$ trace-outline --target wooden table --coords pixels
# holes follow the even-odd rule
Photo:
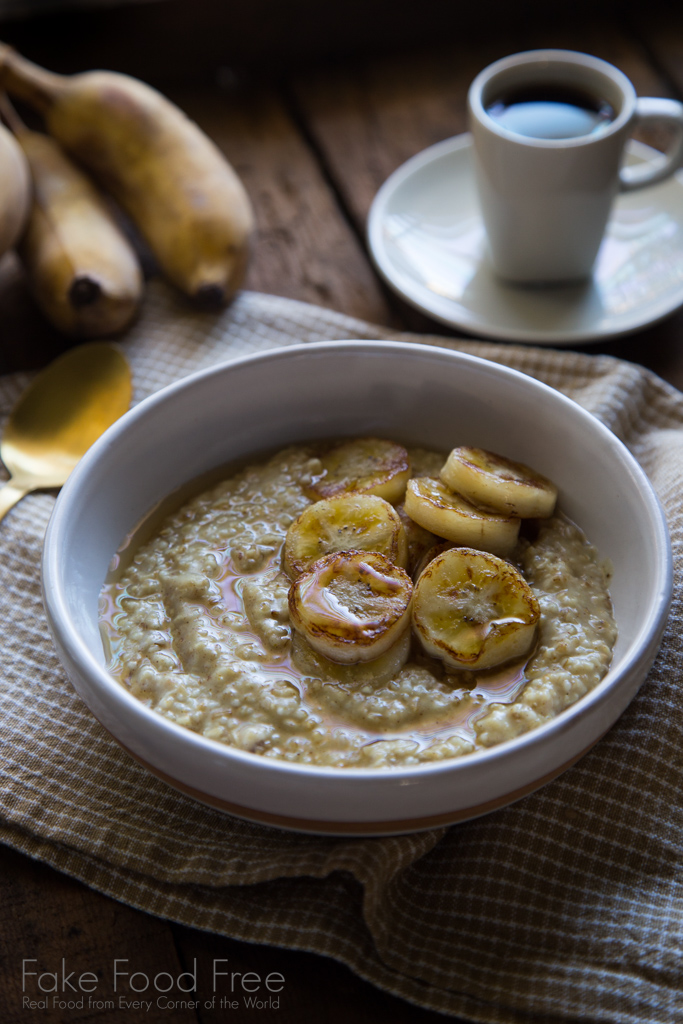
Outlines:
[[[73,33],[74,19],[8,26],[3,35],[30,56],[60,71],[106,65],[154,79],[221,144],[246,184],[257,212],[258,232],[247,287],[309,301],[396,328],[447,334],[445,329],[416,313],[384,287],[372,269],[363,238],[371,198],[395,167],[423,148],[465,130],[465,90],[476,72],[492,60],[514,51],[548,45],[585,50],[615,63],[629,75],[641,95],[683,96],[683,20],[647,12],[647,20],[586,18],[583,29],[537,20],[518,29],[507,24],[502,38],[491,38],[485,25],[461,34],[433,33],[445,43],[439,47],[410,47],[405,32],[395,52],[356,54],[324,64],[276,61],[276,79],[262,80],[255,64],[238,71],[207,43],[208,66],[202,69],[195,48],[186,76],[177,73],[165,82],[162,66],[150,59],[154,74],[145,74],[145,46],[162,13],[145,10],[100,14]],[[118,1011],[55,1013],[21,1008],[21,958],[32,957],[49,966],[66,957],[72,966],[111,977],[113,958],[127,958],[151,975],[163,970],[177,974],[196,957],[201,971],[209,971],[212,958],[228,958],[233,970],[278,971],[287,978],[276,1019],[285,1024],[323,1020],[327,1022],[432,1021],[443,1018],[375,990],[342,966],[314,955],[249,945],[176,925],[126,907],[8,849],[0,849],[0,1019],[4,1022],[96,1021],[103,1024],[124,1019]],[[39,366],[64,348],[64,342],[36,314],[12,258],[0,264],[0,372]],[[610,353],[645,365],[683,389],[683,315],[682,311],[661,324],[629,338],[587,347],[586,351]],[[126,1012],[128,1023],[263,1020],[275,1010],[152,1012]],[[182,35],[182,21],[170,45],[171,51]]]

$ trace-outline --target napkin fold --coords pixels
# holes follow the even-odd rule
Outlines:
[[[130,759],[90,715],[65,678],[50,641],[40,595],[40,550],[55,496],[43,492],[25,498],[0,524],[0,720],[0,840],[126,903],[160,916],[240,939],[307,950],[335,957],[374,984],[423,1006],[487,1024],[525,1022],[532,1014],[545,1022],[593,1021],[626,1024],[673,1021],[680,1015],[683,938],[683,644],[680,634],[683,527],[683,395],[645,369],[609,357],[398,333],[299,302],[255,293],[242,293],[230,309],[219,315],[195,313],[158,281],[151,285],[143,316],[121,346],[133,368],[136,401],[192,371],[275,346],[345,338],[401,339],[460,350],[515,367],[566,393],[601,419],[626,443],[651,478],[666,511],[676,560],[673,611],[659,656],[641,692],[609,734],[573,768],[537,793],[477,821],[409,836],[354,840],[297,835],[233,819],[173,791]],[[0,417],[4,421],[30,376],[17,374],[0,379]]]

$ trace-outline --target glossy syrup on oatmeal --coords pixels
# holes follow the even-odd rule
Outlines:
[[[528,661],[486,671],[447,673],[442,664],[413,648],[406,664],[390,678],[373,677],[373,663],[352,667],[333,666],[316,657],[301,662],[295,635],[293,645],[287,605],[289,581],[280,570],[280,553],[288,527],[311,502],[304,485],[316,474],[316,446],[296,446],[228,472],[220,484],[213,479],[172,498],[126,540],[102,593],[101,620],[112,675],[153,710],[211,739],[268,757],[340,767],[383,767],[416,764],[458,756],[506,740],[549,719],[597,683],[607,670],[616,633],[604,576],[595,552],[575,525],[559,516],[543,525],[536,540],[522,542],[514,555],[542,606],[537,647]],[[415,471],[436,475],[443,454],[411,450]]]
[[[365,745],[386,740],[412,740],[418,749],[425,749],[441,736],[456,735],[469,742],[475,742],[475,722],[485,714],[491,703],[511,703],[526,683],[525,670],[530,657],[490,670],[447,675],[436,660],[416,650],[413,656],[449,686],[457,703],[445,717],[429,716],[408,730],[369,730],[356,726],[353,730]],[[168,511],[168,505],[178,506],[175,495],[169,502],[153,509],[151,525],[146,518],[140,529],[129,534],[112,564],[107,586],[103,589],[100,600],[100,617],[102,633],[110,670],[122,679],[126,669],[121,662],[121,644],[117,618],[124,613],[123,605],[131,596],[121,582],[123,567],[130,561],[142,538],[147,539]],[[243,586],[248,582],[256,580],[279,568],[281,554],[279,550],[258,573],[239,573],[227,555],[215,581],[220,589],[222,604],[227,613],[244,614]],[[283,652],[271,652],[258,665],[265,679],[282,680],[295,687],[302,701],[310,700],[308,692],[309,677],[296,666],[288,646]],[[326,709],[318,712],[330,733],[350,728],[343,716]],[[259,646],[260,639],[257,633],[247,629],[243,631],[244,642]],[[203,611],[210,619],[210,610],[204,606]]]

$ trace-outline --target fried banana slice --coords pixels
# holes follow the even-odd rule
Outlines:
[[[375,551],[344,551],[330,554],[315,562],[294,581],[289,592],[289,612],[293,627],[306,638],[313,649],[331,661],[343,664],[366,662],[380,657],[402,636],[409,624],[413,586],[408,574]]]
[[[485,511],[473,505],[459,494],[452,491],[438,479],[421,477],[409,480],[405,500],[405,509],[408,515],[420,525],[438,536],[460,545],[471,547],[503,556],[512,552],[517,541],[520,524],[520,519]]]
[[[476,505],[504,515],[510,515],[522,518],[548,518],[554,513],[557,497],[557,489],[551,481],[527,466],[483,449],[466,447],[459,447],[452,450],[440,473],[441,479],[450,489],[459,493]]]
[[[379,497],[368,494],[357,494],[319,501],[308,507],[289,527],[283,549],[282,561],[284,570],[292,581],[318,559],[333,552],[353,550],[376,551],[402,567],[407,567],[408,546],[404,528],[400,516],[390,503]]]
[[[523,576],[509,563],[489,553],[466,548],[452,548],[437,556],[425,569],[415,587],[412,615],[413,626],[427,653],[443,660],[450,669],[461,670],[488,669],[528,653],[533,645],[540,616],[539,604]]]
[[[403,496],[411,470],[408,452],[403,446],[391,441],[374,438],[361,438],[345,442],[333,448],[321,458],[322,472],[316,476],[306,488],[307,496],[317,499],[331,498],[345,494],[374,494],[392,503],[400,501]]]

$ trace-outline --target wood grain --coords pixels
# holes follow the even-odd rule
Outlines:
[[[169,923],[139,912],[95,892],[75,881],[4,847],[0,847],[0,903],[3,923],[0,947],[0,1018],[4,1024],[32,1024],[39,1021],[45,1024],[83,1024],[95,1020],[100,1024],[116,1024],[123,1019],[132,1024],[168,1024],[169,1014],[153,1005],[151,1009],[126,1009],[122,1014],[119,997],[131,1002],[150,997],[132,992],[126,978],[121,978],[114,992],[114,959],[128,960],[130,964],[119,964],[120,971],[145,972],[152,980],[159,972],[168,971],[176,978],[183,970],[175,948]],[[37,961],[26,965],[26,970],[58,975],[56,993],[41,993],[37,984],[39,977],[27,977],[22,982],[22,963],[24,959]],[[85,972],[92,973],[99,979],[91,997],[78,991],[78,977]],[[79,1001],[83,994],[83,1006],[65,1009],[53,1005],[53,994],[61,999],[62,986],[65,990],[64,1000]],[[194,1012],[179,1009],[173,1017],[174,1024],[197,1024]],[[32,1008],[23,1004],[24,997],[35,1001],[47,998],[48,1008]],[[66,961],[65,974],[75,973],[66,986],[62,985],[62,957]],[[56,983],[45,977],[42,981],[43,989],[50,989]],[[114,1003],[113,1007],[97,1008],[98,1001]],[[145,983],[140,977],[132,983],[139,988]]]
[[[244,182],[256,210],[257,230],[246,287],[311,302],[382,323],[390,322],[389,309],[355,235],[343,217],[334,194],[325,181],[315,159],[280,100],[271,89],[231,93],[212,89],[173,92],[173,97],[220,145]]]
[[[642,10],[635,10],[632,14],[632,23],[633,29],[640,39],[644,50],[652,62],[669,82],[675,94],[680,98],[683,94],[683,14],[677,9],[670,9],[665,16],[658,12],[651,16]]]
[[[371,1024],[385,1020],[400,1024],[438,1024],[444,1016],[412,1005],[372,987],[341,964],[325,957],[241,942],[163,921],[120,904],[47,867],[0,846],[0,903],[3,925],[0,935],[0,1019],[3,1024],[89,1024],[115,1024],[124,1018],[130,1024],[215,1024],[228,1018],[236,1024],[274,1020],[289,1024],[325,1019],[330,1024]],[[28,975],[22,992],[22,960],[27,959],[26,971],[57,973],[60,989],[62,956],[72,986],[83,972],[92,972],[98,979],[92,1005],[85,993],[83,1009],[52,1006],[52,993],[48,994],[48,1009],[26,1006],[23,999],[45,999],[46,994],[38,991],[35,977]],[[197,993],[179,997],[176,988],[171,996],[199,1003],[198,1007],[168,1010],[156,1005],[158,993],[153,988],[155,976],[164,971],[176,979],[181,972],[194,972],[196,967]],[[261,977],[278,974],[284,978],[277,1006],[246,1006],[238,977],[247,973]],[[114,990],[114,959],[129,961],[119,965],[120,971],[141,972],[150,978],[150,991],[134,993],[124,977]],[[231,978],[216,978],[217,1005],[212,1005],[214,959],[217,971],[235,975],[232,1000]],[[135,1000],[151,1000],[152,1007],[129,1008]],[[222,996],[238,1004],[232,1009],[219,1001]],[[67,987],[66,1000],[81,998]],[[136,978],[133,983],[138,989],[145,985],[145,978]],[[44,989],[53,986],[50,978],[42,979]],[[160,988],[169,984],[168,979],[160,978]]]
[[[318,0],[255,0],[228,3],[217,0],[184,0],[139,0],[135,3],[77,3],[72,0],[40,0],[33,5],[42,11],[41,17],[2,17],[2,38],[55,71],[73,72],[92,67],[114,68],[158,84],[195,79],[208,84],[219,66],[251,69],[260,79],[307,61],[327,62],[348,58],[357,53],[373,54],[433,44],[435,40],[454,39],[464,48],[495,32],[504,37],[513,32],[523,10],[524,26],[569,18],[587,26],[601,11],[615,12],[615,0],[572,0],[571,8],[542,0],[525,0],[523,8],[504,0],[489,0],[484,4],[445,3],[441,0],[421,0],[419,7],[390,0],[347,0],[342,4],[322,3]],[[648,11],[666,6],[667,0],[649,0]],[[22,11],[22,0],[8,0],[11,11]]]
[[[310,1021],[324,1021],[328,1024],[377,1024],[385,1021],[394,1024],[441,1024],[446,1019],[440,1014],[417,1007],[381,991],[359,978],[346,967],[329,958],[266,946],[249,945],[181,926],[174,926],[176,944],[184,963],[189,966],[197,959],[200,991],[211,992],[213,961],[223,959],[227,962],[218,965],[218,970],[235,974],[237,991],[239,987],[239,974],[250,972],[264,979],[270,974],[280,974],[284,979],[277,1010],[269,1007],[232,1010],[230,1014],[230,1021],[264,1023],[295,1024]],[[227,1017],[217,1006],[216,1010],[202,1008],[199,1012],[200,1024],[216,1024]],[[229,993],[230,978],[217,981],[216,991]],[[459,1024],[457,1019],[448,1017],[452,1024]]]

